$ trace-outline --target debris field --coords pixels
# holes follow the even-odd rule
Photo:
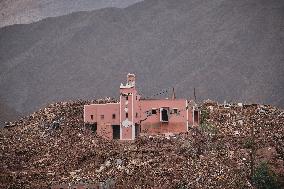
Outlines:
[[[50,188],[54,185],[98,183],[107,184],[111,182],[117,188],[254,188],[251,179],[251,171],[262,162],[266,162],[276,175],[280,184],[284,187],[284,111],[268,105],[250,104],[221,104],[211,101],[204,101],[200,106],[202,114],[201,126],[194,128],[190,128],[188,132],[177,135],[170,134],[153,136],[144,134],[134,141],[123,142],[103,139],[84,126],[83,117],[83,106],[91,101],[77,100],[79,101],[61,102],[52,104],[32,114],[17,121],[8,123],[6,127],[1,129],[0,136],[0,188]],[[112,99],[95,100],[91,103],[103,103],[107,101],[115,101]]]

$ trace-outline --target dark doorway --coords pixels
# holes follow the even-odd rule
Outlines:
[[[113,139],[120,139],[120,125],[112,125],[113,133]]]
[[[161,111],[161,121],[164,122],[168,122],[168,109],[166,108],[162,108]]]
[[[140,129],[140,125],[136,123],[135,124],[135,138],[139,136],[141,131]]]
[[[88,130],[89,129],[94,133],[98,132],[97,131],[97,122],[93,123],[86,123],[85,126]]]
[[[198,124],[199,120],[198,122],[199,118],[199,112],[195,110],[194,113],[194,123]]]
[[[97,131],[97,123],[93,123],[95,124],[91,124],[90,127],[90,128],[93,132],[94,133],[98,132]]]

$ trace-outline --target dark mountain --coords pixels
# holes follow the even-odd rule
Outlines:
[[[150,95],[168,87],[176,87],[178,97],[193,98],[193,89],[196,88],[197,100],[207,99],[267,103],[283,107],[284,101],[284,40],[284,1],[278,0],[269,1],[261,0],[224,0],[147,0],[123,9],[115,8],[109,8],[88,12],[81,12],[59,17],[46,19],[33,24],[5,27],[0,30],[0,96],[8,106],[21,113],[28,113],[49,102],[77,98],[86,98],[110,96],[117,96],[120,83],[125,81],[126,74],[131,71],[137,74],[137,83],[143,95]]]
[[[87,11],[99,9],[109,7],[113,7],[124,8],[132,4],[133,4],[138,2],[142,0],[79,0],[81,1],[75,0],[0,0],[0,28],[7,25],[32,23],[33,22],[38,21],[47,17],[52,17],[64,15],[79,11]]]

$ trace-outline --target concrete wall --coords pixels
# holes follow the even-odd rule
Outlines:
[[[187,132],[188,130],[187,126],[188,126],[187,122],[189,113],[187,112],[191,111],[186,109],[187,105],[187,101],[184,99],[160,99],[156,100],[140,100],[139,105],[141,117],[140,119],[144,121],[141,122],[141,132],[151,134],[174,133]],[[168,122],[161,122],[160,119],[161,114],[160,113],[160,108],[169,108],[169,118]],[[156,109],[156,114],[151,114],[152,109]],[[177,109],[177,113],[173,113],[174,109]]]
[[[97,134],[106,138],[111,139],[113,138],[113,134],[112,125],[120,125],[120,104],[118,103],[110,103],[106,104],[100,104],[86,105],[84,108],[84,119],[85,123],[97,123]],[[93,115],[93,120],[91,119],[91,115]],[[115,118],[113,118],[113,113],[115,116]]]

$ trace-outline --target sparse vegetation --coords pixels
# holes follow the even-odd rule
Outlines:
[[[211,124],[209,123],[202,123],[200,127],[202,131],[207,133],[215,135],[216,133],[217,135],[218,129]]]
[[[276,176],[274,172],[271,170],[270,170],[268,165],[266,162],[262,162],[256,169],[252,179],[255,186],[259,189],[280,189],[279,183],[278,185],[277,181]]]
[[[186,183],[187,182],[180,182],[180,183],[176,185],[175,189],[188,189],[189,188]]]
[[[251,149],[253,147],[254,143],[251,138],[249,138],[245,140],[243,146],[245,147],[243,148]]]
[[[201,124],[203,124],[207,123],[207,119],[209,118],[209,113],[207,109],[202,109],[201,112]]]
[[[208,122],[209,117],[209,113],[208,110],[204,109],[202,110],[201,111],[201,123],[200,127],[202,131],[210,134],[216,134],[218,130],[217,128],[212,125],[212,124]]]

